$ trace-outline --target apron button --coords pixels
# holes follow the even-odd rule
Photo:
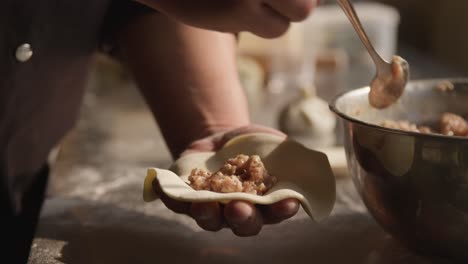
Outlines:
[[[27,43],[26,43],[19,46],[16,51],[16,59],[20,62],[25,62],[29,60],[32,56],[33,55],[33,51],[31,45]]]

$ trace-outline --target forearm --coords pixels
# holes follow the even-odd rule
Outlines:
[[[122,55],[125,61],[130,68],[144,96],[156,118],[172,154],[176,157],[181,153],[188,144],[194,140],[212,133],[249,124],[247,105],[237,74],[235,47],[235,40],[233,35],[208,31],[186,26],[157,14],[151,14],[136,20],[126,27],[122,34],[120,43]]]

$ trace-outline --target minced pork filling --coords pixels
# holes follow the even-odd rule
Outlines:
[[[269,174],[264,165],[261,159],[258,155],[251,155],[251,156],[240,154],[233,158],[228,159],[222,167],[217,171],[213,173],[208,171],[196,168],[192,170],[188,180],[191,187],[196,190],[204,190],[222,193],[242,192],[259,195],[263,195],[277,182],[277,178]]]
[[[386,120],[380,124],[383,126],[383,127],[408,131],[417,132],[429,134],[440,134],[450,136],[455,136],[468,137],[468,121],[461,116],[451,113],[445,113],[441,115],[438,121],[438,127],[434,128],[427,126],[419,126],[415,124],[408,121],[400,121]]]

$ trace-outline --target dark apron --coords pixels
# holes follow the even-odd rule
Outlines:
[[[21,210],[16,214],[2,214],[2,221],[0,231],[2,235],[1,240],[3,245],[7,245],[12,249],[2,250],[2,258],[6,260],[10,263],[27,263],[31,244],[35,233],[41,208],[44,200],[46,189],[49,170],[48,166],[44,166],[41,170],[32,177],[32,182],[27,190],[22,195]],[[3,204],[9,200],[2,197],[0,203],[1,209],[10,206],[7,204]]]
[[[74,125],[81,102],[92,57],[102,40],[110,40],[122,24],[140,11],[140,6],[129,0],[115,0],[111,5],[109,0],[2,0],[0,11],[0,207],[0,233],[6,244],[14,247],[2,251],[15,252],[20,248],[24,254],[13,254],[22,260],[26,259],[45,191],[48,171],[46,164],[47,157],[51,149],[56,146],[67,131]],[[28,60],[22,61],[17,52],[18,47],[26,45],[31,47],[33,54]],[[26,261],[15,261],[9,263],[20,263]]]

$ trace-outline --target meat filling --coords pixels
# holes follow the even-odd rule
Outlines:
[[[263,163],[258,155],[248,156],[242,154],[228,160],[219,170],[213,173],[196,168],[192,170],[189,179],[189,185],[196,190],[205,190],[223,193],[242,192],[259,195],[265,194],[277,181],[276,177],[273,176],[268,173]]]
[[[398,121],[388,120],[384,121],[381,125],[386,128],[397,129],[405,131],[416,132],[430,134],[440,134],[450,136],[457,136],[468,137],[468,121],[461,116],[451,113],[443,113],[438,122],[438,129],[433,129],[428,126],[419,126],[415,124],[408,121]]]

